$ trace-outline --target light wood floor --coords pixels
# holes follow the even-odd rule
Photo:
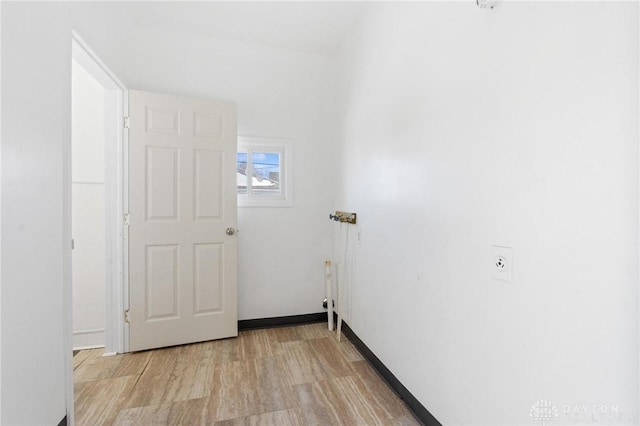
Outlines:
[[[255,425],[418,425],[402,401],[391,391],[350,342],[344,339],[340,344],[323,323],[292,327],[245,331],[237,338],[208,342],[102,358],[102,350],[85,350],[74,356],[75,417],[77,425],[214,425],[218,426]]]

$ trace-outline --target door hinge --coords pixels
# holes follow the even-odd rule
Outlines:
[[[124,116],[123,119],[124,128],[129,129],[130,127],[130,120],[129,116]]]
[[[129,323],[130,322],[129,319],[129,309],[125,309],[127,310],[124,310],[124,319],[125,323]]]
[[[129,213],[125,213],[123,214],[124,226],[129,226],[130,224],[130,217]]]

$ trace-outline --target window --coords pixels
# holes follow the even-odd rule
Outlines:
[[[238,206],[265,206],[275,207],[292,205],[290,164],[292,159],[290,140],[238,136],[237,168]]]

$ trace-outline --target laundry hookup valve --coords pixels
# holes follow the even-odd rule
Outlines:
[[[329,219],[335,221],[353,224],[356,224],[357,217],[356,213],[337,211],[333,214],[329,213]]]

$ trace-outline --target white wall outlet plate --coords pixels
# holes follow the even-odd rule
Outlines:
[[[512,282],[513,264],[513,257],[512,248],[501,246],[492,246],[491,251],[491,265],[490,263],[492,277],[496,279],[508,282]]]

